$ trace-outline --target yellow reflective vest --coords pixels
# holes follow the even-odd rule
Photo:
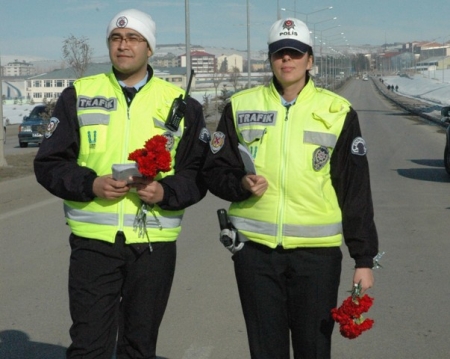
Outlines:
[[[129,108],[121,88],[112,72],[79,79],[74,84],[77,95],[77,113],[80,130],[80,150],[78,158],[78,164],[92,169],[100,176],[112,174],[112,164],[132,163],[128,158],[129,153],[144,146],[145,142],[155,135],[164,135],[171,141],[172,171],[158,174],[155,181],[173,173],[175,151],[182,134],[184,126],[182,121],[177,132],[172,132],[163,127],[173,99],[184,93],[181,89],[158,78],[154,77],[137,93]],[[134,219],[141,205],[141,201],[135,192],[131,191],[124,198],[117,200],[108,200],[97,198],[90,202],[64,201],[66,219],[73,233],[79,236],[113,242],[118,231],[124,231],[127,244],[148,242],[175,241],[181,229],[181,221],[184,211],[163,211],[158,205],[154,205],[152,213],[147,213],[147,237],[139,238],[138,233],[133,228]]]
[[[294,105],[285,107],[281,102],[280,96],[273,85],[256,87],[236,94],[231,98],[235,126],[239,141],[253,156],[256,173],[265,177],[268,182],[268,190],[260,197],[252,196],[244,201],[232,203],[229,213],[231,221],[239,231],[251,240],[273,248],[280,245],[287,249],[301,247],[325,247],[340,246],[342,242],[342,215],[330,176],[330,158],[342,129],[346,116],[350,109],[350,103],[336,94],[316,87],[310,79],[299,95]]]

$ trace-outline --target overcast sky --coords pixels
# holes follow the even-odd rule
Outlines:
[[[386,43],[416,41],[450,41],[450,28],[449,24],[450,0],[421,1],[401,0],[249,0],[250,47],[252,51],[267,50],[267,31],[280,13],[281,17],[294,16],[308,23],[311,31],[316,30],[316,35],[338,45],[347,44],[357,47],[364,44],[379,45]],[[18,59],[31,57],[55,60],[61,59],[62,40],[73,34],[78,37],[87,37],[96,57],[107,55],[106,42],[106,27],[110,20],[118,11],[128,8],[135,8],[149,13],[157,24],[157,44],[185,43],[185,0],[0,0],[0,54],[3,58],[7,56],[14,56]],[[214,46],[247,50],[247,0],[189,0],[191,44],[206,46]],[[324,10],[332,5],[333,9]]]

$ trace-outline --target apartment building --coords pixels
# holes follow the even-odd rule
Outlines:
[[[43,102],[44,99],[49,100],[57,99],[65,88],[73,84],[76,79],[76,75],[72,68],[68,68],[37,75],[26,79],[26,91],[25,91],[27,99],[36,102]],[[154,75],[182,88],[186,88],[187,82],[186,80],[185,69],[176,69],[169,69],[160,70],[154,69]],[[90,64],[84,76],[94,75],[107,72],[111,70],[111,63],[97,63],[95,64]],[[195,80],[194,78],[192,86],[195,86]]]

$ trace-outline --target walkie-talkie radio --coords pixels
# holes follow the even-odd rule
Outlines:
[[[227,211],[224,209],[218,209],[217,212],[219,222],[220,230],[228,229],[231,230],[232,226],[227,214]],[[230,246],[233,244],[232,240],[233,239],[226,235],[221,235],[220,240],[223,244],[226,247]]]
[[[191,70],[191,74],[189,80],[186,90],[184,99],[181,95],[173,101],[172,105],[165,123],[166,128],[174,132],[178,130],[179,125],[185,114],[186,108],[186,102],[190,88],[193,76],[194,76],[194,70]]]

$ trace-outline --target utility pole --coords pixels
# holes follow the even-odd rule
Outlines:
[[[247,6],[247,60],[248,80],[248,88],[251,88],[251,59],[250,40],[250,21],[249,4],[249,0],[247,0],[246,4]]]
[[[185,28],[186,56],[186,88],[189,80],[189,76],[191,75],[191,57],[190,36],[190,21],[189,4],[189,0],[185,0]]]
[[[4,136],[7,136],[6,135],[3,130],[3,124],[4,126],[3,119],[3,102],[2,85],[2,81],[1,60],[1,56],[0,59],[0,108],[0,117],[2,120],[1,132],[0,137],[0,167],[4,167],[8,165],[4,156]]]

